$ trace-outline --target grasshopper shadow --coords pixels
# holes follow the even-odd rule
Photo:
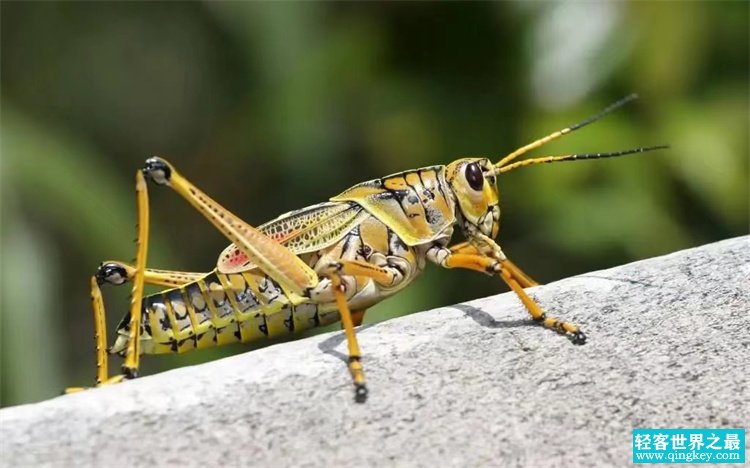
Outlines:
[[[531,319],[522,319],[498,321],[488,313],[473,306],[465,304],[457,304],[451,307],[453,307],[463,312],[467,316],[483,327],[491,329],[506,329],[522,327],[532,327],[539,325]],[[335,349],[346,340],[345,332],[341,331],[324,340],[317,345],[320,351],[324,353],[335,357],[343,362],[348,364],[348,355]],[[357,328],[358,333],[377,324],[370,323]]]
[[[499,321],[483,310],[467,304],[457,304],[452,307],[464,312],[465,315],[473,320],[482,327],[493,329],[513,328],[538,326],[539,325],[530,319],[520,319]]]

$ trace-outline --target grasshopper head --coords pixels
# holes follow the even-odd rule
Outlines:
[[[478,229],[484,234],[493,238],[497,235],[499,228],[499,198],[494,167],[490,160],[485,158],[465,158],[454,161],[446,166],[446,178],[458,204],[458,210],[462,224],[462,228],[467,238]]]

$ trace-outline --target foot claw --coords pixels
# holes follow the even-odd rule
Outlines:
[[[571,334],[571,340],[574,345],[582,345],[586,343],[587,338],[583,331],[579,330]]]
[[[368,393],[366,386],[363,384],[355,384],[355,401],[358,403],[363,403],[366,401]]]

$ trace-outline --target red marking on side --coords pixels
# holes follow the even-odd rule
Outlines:
[[[241,265],[247,263],[248,259],[247,259],[246,255],[238,250],[236,250],[234,255],[233,255],[229,258],[228,263],[232,267]]]

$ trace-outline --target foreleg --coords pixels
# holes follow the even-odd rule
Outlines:
[[[531,287],[539,285],[540,284],[527,275],[518,267],[506,257],[504,267],[517,282],[524,288]],[[455,254],[466,254],[481,255],[477,248],[469,242],[464,242],[450,247],[450,251]]]
[[[585,344],[586,336],[577,325],[547,315],[524,290],[517,277],[513,273],[515,265],[511,263],[502,255],[502,251],[497,246],[497,251],[501,253],[495,258],[477,253],[455,253],[450,249],[439,246],[435,246],[427,252],[427,258],[445,268],[462,268],[480,272],[491,275],[499,275],[517,295],[533,319],[541,323],[546,327],[568,336],[574,344]],[[457,251],[466,251],[466,249],[457,249]]]

